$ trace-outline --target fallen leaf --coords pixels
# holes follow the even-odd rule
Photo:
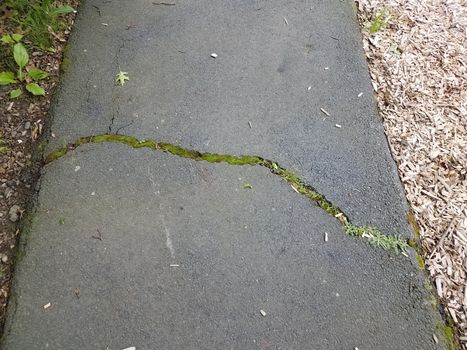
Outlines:
[[[128,81],[129,79],[129,77],[127,72],[119,71],[116,75],[116,82],[122,86],[123,86],[127,79]]]

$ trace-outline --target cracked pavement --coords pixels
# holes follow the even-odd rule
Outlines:
[[[413,251],[406,257],[371,247],[362,240],[345,235],[337,221],[265,168],[201,162],[121,144],[88,143],[45,165],[34,212],[22,233],[22,253],[18,261],[2,348],[6,349],[122,349],[132,346],[142,349],[444,349],[448,346],[438,332],[442,317],[433,308]],[[372,224],[387,232],[413,238],[406,219],[407,205],[374,103],[359,34],[350,1],[180,1],[172,6],[158,6],[143,0],[128,2],[90,0],[83,2],[70,43],[68,68],[54,102],[48,153],[82,137],[118,131],[132,137],[154,139],[205,152],[258,156],[273,160],[290,169],[341,208],[355,224]],[[130,80],[123,87],[115,86],[114,77],[119,68],[129,73]],[[440,342],[433,342],[435,332]]]

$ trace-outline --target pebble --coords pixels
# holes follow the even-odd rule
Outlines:
[[[1,256],[1,260],[4,264],[5,263],[8,261],[8,256],[4,254],[2,254]]]
[[[30,129],[31,123],[28,121],[27,121],[24,126],[24,127],[26,130]]]
[[[20,207],[18,205],[14,205],[10,208],[9,213],[9,217],[10,221],[15,222],[19,219],[19,217]]]

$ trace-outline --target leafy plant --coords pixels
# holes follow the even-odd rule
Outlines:
[[[45,90],[35,82],[44,79],[48,76],[48,73],[39,69],[34,67],[25,72],[25,68],[29,61],[29,56],[27,50],[20,41],[23,36],[15,34],[11,35],[8,34],[3,36],[0,40],[5,43],[9,44],[13,44],[13,57],[17,67],[16,77],[13,71],[6,71],[0,72],[0,85],[8,85],[17,83],[17,79],[21,82],[26,81],[25,89],[34,95],[45,95]],[[22,93],[21,87],[10,91],[10,98],[18,98]]]
[[[51,0],[6,0],[6,4],[13,12],[12,20],[21,26],[29,40],[36,46],[42,49],[47,49],[51,46],[54,33],[63,29],[65,25],[60,16],[75,11],[71,6],[57,6],[55,1]]]

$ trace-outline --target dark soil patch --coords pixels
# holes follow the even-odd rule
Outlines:
[[[34,192],[35,185],[40,173],[40,161],[34,160],[33,155],[44,128],[54,90],[59,82],[60,66],[65,45],[74,20],[75,15],[71,13],[63,18],[66,25],[62,32],[54,33],[52,40],[54,52],[45,51],[34,48],[32,44],[27,41],[27,28],[19,28],[12,18],[12,11],[0,1],[0,37],[8,33],[25,33],[24,42],[28,49],[30,59],[28,65],[39,68],[49,73],[49,77],[39,83],[46,91],[46,95],[37,97],[31,95],[25,92],[19,98],[11,99],[9,93],[19,86],[0,86],[0,329],[2,331],[5,319],[14,262],[15,248],[18,242],[19,231],[18,223],[28,207],[29,202]],[[6,46],[1,44],[0,51],[0,71],[11,70],[12,61]],[[78,5],[78,0],[61,1],[61,5],[69,5],[76,9]]]

